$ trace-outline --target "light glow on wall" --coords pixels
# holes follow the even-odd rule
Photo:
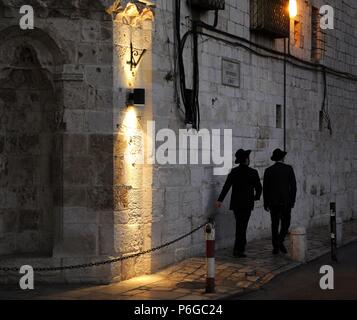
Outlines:
[[[138,122],[136,110],[134,106],[129,106],[126,113],[123,121],[123,125],[125,132],[125,136],[128,138],[132,137],[136,132],[138,128]]]
[[[115,151],[114,185],[120,189],[125,189],[125,200],[119,200],[117,207],[122,208],[115,213],[123,223],[118,226],[117,231],[114,235],[117,245],[116,249],[118,253],[131,254],[152,248],[153,208],[153,170],[152,165],[146,163],[143,159],[150,149],[151,133],[146,130],[146,121],[152,121],[152,46],[153,12],[148,8],[138,7],[130,1],[125,8],[119,7],[114,12],[114,25],[113,44],[115,49],[114,66],[114,86],[120,89],[120,96],[118,100],[117,111],[116,128],[118,129],[114,145]],[[126,280],[136,276],[151,273],[152,269],[152,256],[147,254],[123,263],[121,267],[121,280]],[[129,101],[124,98],[129,89],[142,88],[147,92],[145,108],[141,108],[125,104]],[[132,52],[136,51],[140,54],[145,49],[145,54],[136,68],[131,68],[130,62]],[[136,62],[138,57],[134,56]]]
[[[127,149],[125,151],[125,162],[132,166],[135,166],[137,157],[137,142],[136,144],[137,137],[141,135],[139,122],[135,106],[128,106],[123,122],[123,129],[126,140],[127,145]]]

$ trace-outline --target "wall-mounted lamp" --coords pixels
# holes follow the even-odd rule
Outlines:
[[[133,71],[139,64],[144,55],[147,50],[145,49],[142,50],[134,48],[132,43],[130,43],[130,60],[126,63],[130,65],[130,71]]]
[[[291,19],[295,18],[297,15],[297,0],[289,0],[289,15]]]
[[[146,101],[145,96],[145,89],[141,89],[137,88],[139,89],[129,89],[127,95],[127,106],[144,106]]]

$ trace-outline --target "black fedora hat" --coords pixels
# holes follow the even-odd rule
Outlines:
[[[271,158],[272,161],[281,161],[287,154],[287,152],[283,151],[282,150],[278,148],[273,151],[273,154]]]
[[[251,153],[251,150],[246,150],[240,149],[236,152],[235,156],[236,158],[235,163],[238,164],[245,161],[247,159],[248,159]]]

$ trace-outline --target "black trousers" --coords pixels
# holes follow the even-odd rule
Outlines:
[[[251,210],[234,210],[234,213],[236,221],[236,232],[235,239],[234,252],[237,253],[243,253],[245,250],[246,242],[247,244],[246,237],[246,233],[249,221],[251,214]]]
[[[274,248],[278,249],[281,243],[282,244],[283,243],[287,234],[288,233],[291,221],[291,208],[286,206],[274,206],[270,208],[272,227],[272,243]],[[279,229],[279,224],[280,226],[280,232]]]

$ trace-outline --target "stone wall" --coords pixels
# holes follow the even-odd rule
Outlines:
[[[25,259],[10,249],[12,245],[10,238],[22,233],[19,222],[17,229],[10,232],[11,219],[25,213],[18,199],[14,208],[8,204],[11,194],[7,167],[9,127],[19,136],[24,134],[23,144],[32,134],[19,124],[10,126],[10,121],[21,117],[15,113],[10,118],[4,113],[6,102],[0,85],[0,254],[15,253],[16,259],[1,259],[4,265],[31,264],[45,266],[67,265],[138,253],[179,237],[205,221],[210,214],[217,213],[217,244],[219,248],[231,246],[234,238],[234,219],[228,208],[228,198],[223,209],[215,213],[213,206],[226,177],[214,176],[214,165],[159,165],[153,162],[152,136],[163,127],[176,131],[185,128],[183,112],[177,108],[174,80],[174,62],[173,0],[158,0],[153,10],[143,5],[134,6],[127,1],[64,1],[60,7],[55,0],[32,2],[36,9],[35,30],[23,32],[18,28],[20,0],[2,0],[0,7],[0,34],[4,35],[0,47],[0,79],[4,78],[11,62],[8,52],[16,48],[14,42],[31,44],[39,63],[36,68],[43,70],[51,81],[54,102],[50,103],[48,115],[58,124],[42,149],[37,145],[29,151],[31,157],[40,156],[52,164],[52,168],[40,167],[47,179],[32,186],[46,189],[47,215],[53,222],[45,250],[34,250],[37,259]],[[328,108],[333,131],[331,136],[325,122],[320,130],[319,116],[324,94],[323,73],[299,68],[288,63],[287,71],[287,161],[295,167],[298,183],[297,203],[293,213],[293,224],[308,226],[328,223],[330,201],[336,201],[339,215],[347,220],[357,216],[356,83],[332,74],[327,75]],[[201,129],[233,129],[233,150],[240,148],[252,149],[252,166],[258,169],[262,178],[273,148],[283,147],[284,129],[277,128],[276,105],[283,105],[283,63],[273,58],[260,57],[242,48],[200,35],[199,43]],[[204,253],[204,232],[199,232],[174,245],[154,253],[120,263],[85,270],[58,272],[36,278],[51,281],[95,281],[106,282],[125,279],[151,272],[189,256]],[[332,68],[357,75],[357,40],[353,27],[356,23],[353,13],[356,9],[354,1],[337,1],[331,1],[336,11],[335,30],[325,31],[326,49],[321,62]],[[250,30],[249,0],[238,1],[226,0],[226,10],[220,11],[217,28],[277,50],[282,50],[283,42],[252,34]],[[311,61],[311,3],[318,7],[322,2],[300,0],[298,19],[302,25],[302,45],[291,42],[291,52],[294,56]],[[261,201],[256,204],[248,230],[248,239],[259,238],[270,234],[270,216],[263,210]],[[236,88],[222,85],[221,63],[223,57],[240,62],[240,87]],[[145,88],[146,102],[144,107],[127,105],[128,89]],[[189,40],[184,54],[188,84],[191,85],[192,61],[191,44]],[[189,9],[182,0],[182,34],[189,29]],[[131,43],[136,60],[144,51],[141,62],[136,66],[130,66]],[[214,16],[212,12],[200,16],[202,20],[212,24]],[[29,229],[36,220],[29,213],[25,224]],[[147,126],[148,121],[155,121],[155,132]],[[137,161],[144,152],[146,157],[143,165]],[[20,195],[31,201],[31,195],[21,191]],[[35,136],[47,134],[42,126]],[[49,257],[38,259],[39,253],[44,253]],[[34,174],[31,167],[25,172]],[[20,107],[15,102],[10,108]],[[30,110],[27,115],[34,116],[34,112]]]
[[[4,112],[4,95],[1,91],[1,142],[6,141],[1,151],[1,159],[10,160],[8,151],[13,131],[18,137],[19,148],[24,145],[38,161],[17,164],[20,187],[27,188],[23,181],[27,176],[33,189],[21,189],[22,202],[15,198],[16,208],[10,206],[12,184],[17,181],[8,169],[1,170],[1,198],[0,221],[1,255],[12,253],[17,260],[2,259],[3,264],[57,265],[68,265],[109,258],[114,253],[113,224],[114,193],[113,188],[114,145],[113,126],[113,21],[100,1],[79,2],[33,1],[35,16],[35,29],[23,31],[18,26],[20,17],[19,6],[25,3],[19,1],[5,2],[0,7],[1,16],[0,31],[3,36],[0,51],[7,54],[17,48],[16,44],[30,44],[45,74],[50,76],[52,92],[47,91],[47,100],[32,104],[26,111],[18,100],[6,107],[15,110],[21,110],[21,114]],[[120,274],[120,264],[87,270],[38,275],[38,279],[57,281],[109,281]],[[42,243],[46,250],[34,250],[35,239],[26,239],[24,234],[46,223],[48,234]],[[50,119],[58,125],[51,130],[53,138],[41,139],[48,136],[47,127],[51,125]],[[1,70],[4,74],[12,61],[1,59]],[[8,237],[14,236],[18,239],[15,250],[6,249],[12,244]],[[40,209],[45,212],[41,217],[35,209],[42,205],[40,201],[46,201],[48,206]],[[21,259],[21,252],[32,252],[33,259]],[[8,230],[9,223],[18,216],[19,221]],[[25,99],[31,99],[35,92],[24,92]],[[42,126],[37,126],[38,117],[43,117]],[[38,259],[44,252],[47,258]],[[26,247],[18,249],[18,242]],[[30,201],[35,202],[32,212]],[[39,85],[43,90],[47,90],[45,86]],[[41,197],[40,190],[46,193]],[[35,130],[37,135],[31,133]]]
[[[0,80],[1,112],[3,116],[1,126],[1,159],[3,168],[1,175],[1,210],[2,214],[1,225],[1,232],[4,237],[2,241],[0,255],[37,253],[38,254],[51,254],[53,246],[53,229],[54,193],[55,189],[51,182],[55,170],[52,161],[55,156],[51,147],[54,142],[54,137],[56,102],[54,98],[54,91],[46,74],[40,65],[34,49],[19,42],[10,47],[16,51],[10,52],[11,61],[7,64],[12,66],[5,71],[6,75]],[[6,62],[6,56],[1,60]]]
[[[150,151],[150,134],[146,129],[146,122],[152,120],[152,100],[155,93],[152,84],[155,73],[152,66],[152,51],[153,15],[150,9],[130,4],[126,6],[124,2],[114,16],[114,81],[113,86],[116,97],[114,104],[115,129],[116,137],[114,144],[114,162],[113,183],[115,192],[114,225],[114,233],[115,253],[126,255],[134,254],[162,244],[158,234],[156,219],[162,215],[163,197],[162,190],[152,189],[153,169],[151,165],[141,160],[141,164],[137,161],[142,153]],[[140,274],[149,273],[153,270],[152,265],[160,265],[157,259],[149,254],[124,261],[121,270],[121,279],[124,280]],[[128,105],[126,99],[129,91],[137,88],[145,88],[146,100],[145,107],[137,107]],[[139,56],[143,54],[140,63],[137,67],[127,64],[131,59],[131,44],[135,53],[134,60],[138,61]],[[154,207],[153,199],[158,199]]]
[[[307,226],[329,223],[329,202],[336,200],[339,214],[345,221],[357,216],[357,181],[356,106],[357,98],[355,82],[331,75],[327,75],[328,91],[328,106],[333,132],[331,136],[324,122],[324,129],[319,131],[319,118],[323,97],[323,77],[321,72],[310,71],[287,64],[287,162],[295,167],[298,185],[297,203],[293,211],[292,223]],[[233,149],[243,148],[252,149],[251,165],[257,168],[262,178],[265,169],[270,165],[271,152],[277,147],[283,148],[283,129],[276,128],[276,105],[283,105],[283,63],[274,59],[260,57],[245,50],[205,37],[199,37],[201,128],[214,129],[233,129]],[[174,238],[188,231],[214,212],[213,205],[223,185],[224,177],[213,176],[212,166],[164,166],[156,165],[153,172],[154,188],[164,194],[163,216],[159,220],[162,241]],[[153,102],[153,113],[157,128],[171,128],[177,132],[184,127],[182,112],[176,109],[174,83],[167,80],[167,75],[174,70],[173,1],[157,1],[153,53],[153,90],[155,94]],[[336,12],[335,29],[325,31],[326,49],[322,63],[342,71],[357,74],[357,39],[354,30],[356,4],[352,1],[330,1]],[[220,11],[217,28],[259,43],[274,49],[283,50],[283,40],[274,41],[251,33],[249,29],[250,21],[249,0],[239,1],[227,0],[225,11]],[[298,1],[299,13],[297,19],[302,23],[303,47],[296,48],[291,42],[291,54],[311,62],[311,5],[319,7],[324,3],[317,1]],[[203,234],[197,234],[161,254],[163,265],[203,251]],[[228,197],[224,208],[217,212],[217,246],[232,246],[234,233],[234,217],[228,210]],[[249,226],[248,239],[270,235],[270,215],[263,210],[261,201],[256,204]],[[229,58],[241,62],[241,80],[240,89],[221,85],[221,58]],[[185,55],[188,83],[190,83],[191,43],[188,42]],[[212,24],[214,16],[213,12],[201,16],[202,20]],[[183,3],[182,23],[187,24],[188,9]],[[161,200],[154,202],[154,207],[161,206]],[[182,34],[188,29],[183,26]]]

